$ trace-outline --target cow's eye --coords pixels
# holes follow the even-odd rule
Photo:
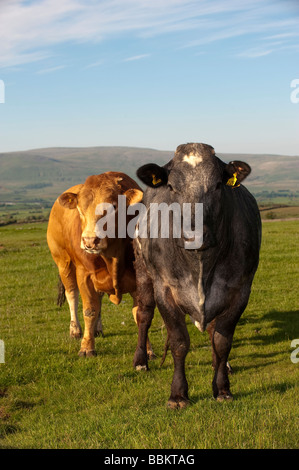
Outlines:
[[[173,192],[173,188],[171,184],[169,182],[167,185],[171,192],[172,190]]]

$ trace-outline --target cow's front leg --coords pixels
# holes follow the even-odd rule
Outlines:
[[[60,281],[59,288],[65,289],[65,296],[67,300],[69,306],[70,312],[70,337],[80,339],[82,336],[82,331],[78,316],[78,306],[79,292],[76,277],[76,268],[70,260],[68,262],[64,263],[59,260],[57,262],[59,270],[60,276]]]
[[[148,339],[148,331],[150,327],[154,313],[154,307],[140,302],[138,302],[137,312],[138,320],[138,341],[136,350],[134,356],[133,364],[136,370],[148,370],[148,358],[153,359],[151,345],[149,352],[147,347]]]
[[[132,312],[135,322],[139,329],[140,319],[140,315],[138,312],[138,307],[137,303],[136,294],[132,294],[132,295],[134,303],[133,307]],[[153,350],[153,349],[147,333],[146,347],[147,351],[147,356],[149,360],[153,360],[157,358]],[[153,317],[153,310],[155,307],[154,303],[152,306],[145,306],[141,305],[141,312],[149,308],[150,310],[149,315],[147,315],[145,311],[145,315],[149,318],[146,321],[148,322],[149,319],[149,325],[147,326],[147,330],[150,326],[150,324]]]
[[[151,347],[148,343],[148,332],[154,315],[155,305],[156,305],[154,297],[153,284],[148,274],[140,253],[135,249],[135,255],[136,259],[135,264],[136,273],[137,295],[133,297],[135,305],[137,297],[137,304],[133,309],[133,315],[138,327],[138,342],[134,357],[133,364],[136,370],[148,370],[148,352],[152,351]]]
[[[183,408],[189,403],[188,392],[188,385],[185,373],[185,359],[190,347],[190,340],[185,320],[185,317],[175,304],[170,288],[163,288],[162,283],[156,283],[155,288],[156,298],[158,307],[167,329],[168,339],[174,363],[174,371],[171,389],[171,394],[168,401],[168,406],[173,409],[178,408]]]
[[[88,357],[92,356],[96,356],[95,345],[95,330],[100,310],[100,299],[98,294],[95,290],[92,282],[89,276],[82,276],[78,282],[83,305],[84,329],[84,335],[81,344],[81,348],[79,352],[79,356],[84,356]]]
[[[168,406],[173,409],[178,408],[184,408],[189,403],[188,392],[188,385],[185,373],[185,359],[189,349],[190,341],[184,317],[180,314],[175,318],[171,318],[162,314],[167,328],[170,346],[174,363],[174,371],[171,389],[171,394],[168,402]]]

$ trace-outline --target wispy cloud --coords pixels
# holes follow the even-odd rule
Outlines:
[[[267,44],[267,48],[266,46],[260,46],[253,48],[245,50],[235,55],[240,58],[253,58],[251,59],[262,57],[273,53],[277,51],[285,51],[283,52],[291,51],[295,52],[299,51],[299,43],[297,44],[285,44],[281,41],[277,41],[277,42]]]
[[[291,31],[293,32],[287,32],[279,34],[271,35],[272,36],[267,36],[264,38],[263,38],[264,40],[281,39],[287,39],[295,37],[299,37],[299,32]]]
[[[102,60],[98,60],[100,61],[96,61],[85,66],[84,68],[86,69],[98,67],[102,66],[104,63],[104,61]]]
[[[59,65],[61,66],[56,66],[48,68],[42,69],[37,72],[37,74],[45,74],[52,73],[65,68],[67,66],[63,65]]]
[[[238,54],[237,53],[237,57],[250,58],[256,58],[263,57],[272,53],[274,51],[270,49],[266,50],[252,49],[250,50],[244,51]]]
[[[298,11],[286,13],[288,2],[275,2],[271,0],[249,0],[243,1],[233,0],[146,0],[10,0],[0,2],[1,27],[0,32],[0,67],[11,66],[39,61],[55,54],[55,45],[89,42],[95,43],[114,37],[131,34],[142,38],[175,33],[193,33],[193,40],[189,42],[188,47],[194,47],[230,38],[249,35],[263,37],[267,35],[270,40],[276,38],[296,39],[296,34],[298,27]]]
[[[148,57],[152,54],[140,54],[142,55],[138,55],[130,57],[123,59],[123,62],[126,62],[137,61]]]

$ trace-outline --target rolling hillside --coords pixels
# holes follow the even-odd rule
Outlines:
[[[60,148],[38,149],[29,151],[5,153],[0,154],[0,202],[26,201],[31,202],[41,199],[46,201],[53,202],[59,194],[72,185],[82,182],[91,174],[99,174],[108,170],[122,171],[135,178],[135,172],[142,161],[154,161],[163,162],[171,159],[171,152],[159,152],[154,150],[117,147],[92,147],[90,148]]]
[[[134,178],[136,170],[142,163],[153,162],[163,164],[172,158],[173,151],[161,151],[152,149],[123,147],[92,147],[88,148],[54,148],[38,149],[19,152],[0,153],[0,204],[7,203],[28,203],[41,202],[47,206],[51,205],[59,194],[69,187],[85,180],[87,176],[104,172],[110,170],[122,171]],[[272,191],[272,202],[294,201],[299,203],[298,183],[299,179],[299,156],[232,154],[219,153],[217,154],[222,160],[227,161],[238,159],[248,162],[252,168],[252,172],[245,185],[255,194],[258,200],[266,200]],[[274,197],[281,200],[273,201]]]

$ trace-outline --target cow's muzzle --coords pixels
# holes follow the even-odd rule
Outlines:
[[[102,252],[102,251],[106,246],[106,244],[103,239],[101,239],[95,236],[96,237],[82,237],[81,246],[86,252],[93,254],[98,254]]]

